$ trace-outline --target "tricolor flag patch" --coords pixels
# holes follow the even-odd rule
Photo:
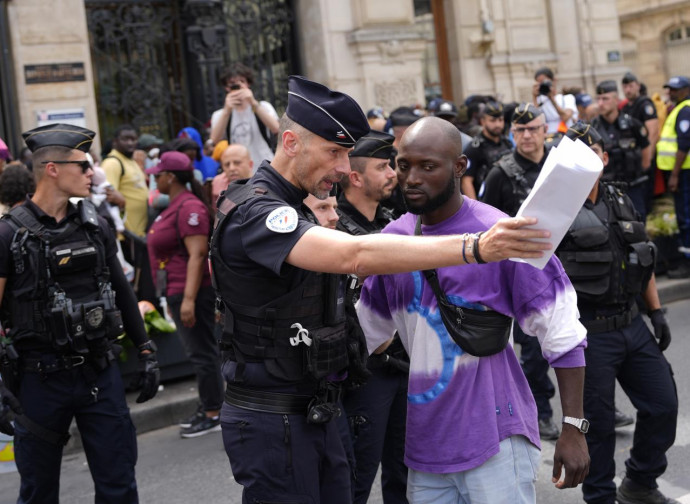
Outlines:
[[[297,226],[298,218],[296,210],[289,206],[283,206],[273,210],[266,219],[266,227],[270,230],[279,233],[289,233],[295,230]]]

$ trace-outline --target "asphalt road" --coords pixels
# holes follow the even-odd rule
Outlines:
[[[198,439],[180,439],[176,426],[139,435],[139,461],[136,468],[141,504],[184,504],[192,502],[241,503],[241,487],[234,482],[222,445],[220,433],[213,433]],[[668,317],[673,331],[673,342],[666,354],[673,367],[678,388],[680,408],[676,441],[668,453],[669,468],[659,481],[662,491],[686,504],[690,504],[690,369],[687,364],[690,360],[690,301],[680,301],[669,305]],[[65,456],[63,460],[61,487],[61,502],[71,504],[93,503],[93,486],[83,452]],[[552,460],[554,443],[544,442],[538,485],[538,504],[573,504],[582,502],[580,489],[556,490],[551,483]],[[618,476],[622,478],[625,458],[632,443],[633,426],[620,429],[617,436],[616,464]],[[0,474],[0,504],[16,503],[19,478],[16,472]],[[617,404],[620,409],[628,413],[634,413],[633,407],[619,389]],[[373,490],[369,503],[376,504],[383,503],[378,486]],[[554,400],[554,409],[558,410],[558,401]],[[555,411],[555,417],[559,419],[561,411]],[[0,472],[6,465],[0,462]]]

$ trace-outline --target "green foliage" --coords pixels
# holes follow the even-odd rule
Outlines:
[[[646,229],[651,239],[661,236],[673,236],[678,233],[678,229],[672,195],[666,194],[655,199],[653,205],[653,211],[647,216]]]

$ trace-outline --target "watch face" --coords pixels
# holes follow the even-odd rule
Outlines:
[[[588,432],[590,426],[590,422],[586,419],[582,419],[581,422],[580,431],[585,434]]]

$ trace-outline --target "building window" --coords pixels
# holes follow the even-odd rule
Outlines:
[[[673,29],[666,35],[666,65],[668,76],[682,75],[686,76],[690,75],[690,59],[688,56],[690,49],[690,25],[685,25]]]

